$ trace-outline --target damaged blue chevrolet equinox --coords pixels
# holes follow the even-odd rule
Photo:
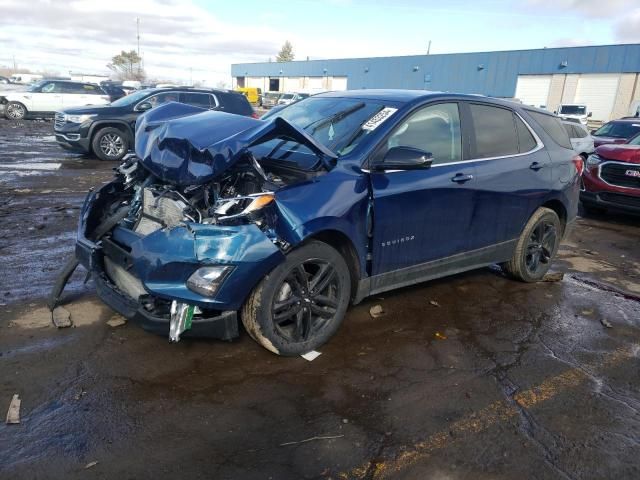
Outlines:
[[[267,349],[279,355],[299,355],[320,347],[337,331],[348,307],[369,295],[496,263],[511,277],[529,283],[543,278],[577,209],[582,159],[572,151],[570,141],[558,118],[542,110],[483,96],[396,90],[367,90],[322,93],[288,106],[265,121],[171,102],[147,112],[136,121],[135,152],[117,168],[114,180],[89,194],[81,211],[76,248],[76,260],[91,272],[99,297],[110,307],[145,328],[178,341],[182,335],[207,336],[229,340],[238,336],[240,319],[250,336]]]

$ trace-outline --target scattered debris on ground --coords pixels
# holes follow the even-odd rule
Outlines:
[[[321,355],[321,352],[319,352],[314,350],[302,355],[301,356],[301,357],[310,362],[314,360],[319,356]]]
[[[549,273],[543,277],[542,281],[545,282],[557,282],[562,281],[564,277],[564,273],[562,272],[557,272],[553,273]]]
[[[111,319],[106,322],[107,324],[108,325],[114,328],[124,325],[127,323],[126,319],[118,315],[114,315]]]
[[[87,463],[84,468],[87,469],[91,468],[95,466],[100,462],[97,461],[94,461]]]
[[[21,400],[18,394],[14,394],[10,403],[7,414],[6,419],[6,424],[20,424],[20,412]]]
[[[613,328],[613,325],[607,320],[603,318],[600,321],[602,325],[606,327],[607,328]]]
[[[381,305],[376,305],[372,307],[371,307],[369,312],[372,318],[377,318],[382,316],[386,313]]]
[[[440,307],[441,306],[438,302],[434,300],[430,300],[429,302],[432,306],[436,307]]]
[[[343,433],[342,435],[324,436],[316,436],[306,439],[299,441],[282,443],[280,446],[286,446],[300,444],[318,440],[328,440],[332,439],[343,438],[344,437]]]
[[[447,336],[439,332],[435,332],[434,337],[440,340],[446,340],[447,338]]]
[[[67,328],[72,326],[73,324],[71,320],[71,315],[69,311],[63,307],[56,307],[52,312],[52,321],[54,325],[58,328]]]

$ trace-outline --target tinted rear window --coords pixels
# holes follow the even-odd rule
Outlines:
[[[528,111],[528,112],[534,119],[554,141],[554,142],[563,147],[568,149],[572,149],[569,137],[560,120],[556,117],[538,112]]]
[[[221,105],[221,110],[227,112],[241,115],[250,116],[253,114],[253,109],[245,96],[237,93],[215,92]]]
[[[474,126],[475,140],[475,149],[474,158],[482,158],[495,157],[515,154],[519,153],[518,140],[513,117],[511,110],[502,108],[484,105],[470,104],[471,114]]]

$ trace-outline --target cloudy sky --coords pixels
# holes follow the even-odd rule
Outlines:
[[[18,66],[63,74],[73,71],[104,73],[111,57],[122,50],[136,48],[136,17],[140,18],[140,47],[148,74],[155,78],[176,81],[203,81],[211,85],[224,81],[230,82],[230,64],[235,63],[267,61],[275,56],[285,39],[292,41],[297,59],[335,58],[418,54],[426,52],[428,41],[432,41],[431,53],[440,53],[640,42],[640,0],[366,0],[288,0],[208,0],[0,0],[0,66],[12,66],[14,55]]]

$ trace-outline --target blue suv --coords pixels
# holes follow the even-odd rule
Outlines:
[[[136,122],[135,156],[128,157],[119,167],[114,181],[89,194],[81,212],[75,257],[91,272],[99,296],[107,305],[146,328],[178,341],[181,335],[200,335],[230,340],[238,335],[240,319],[250,335],[268,350],[281,355],[299,355],[319,347],[337,331],[349,305],[377,293],[496,263],[511,277],[530,283],[543,278],[577,209],[582,159],[573,152],[568,136],[558,118],[542,110],[482,96],[395,90],[365,90],[323,93],[297,102],[262,120],[171,103],[146,112]]]

